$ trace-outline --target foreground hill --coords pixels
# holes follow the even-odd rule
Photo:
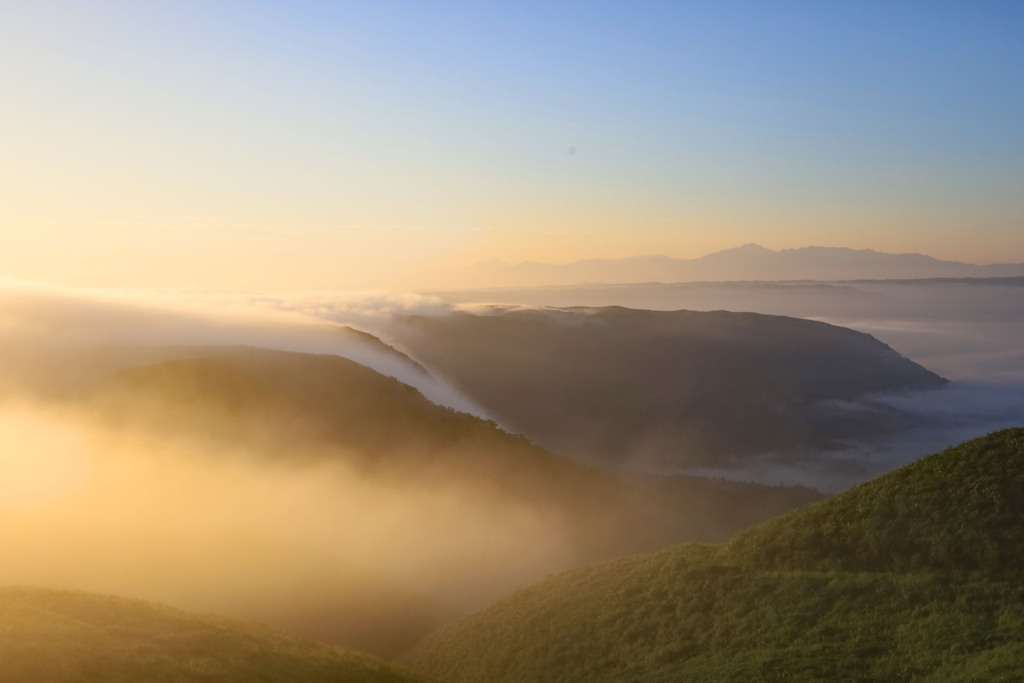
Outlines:
[[[1016,681],[1024,665],[1024,567],[1024,429],[1014,429],[967,442],[851,490],[745,532],[724,546],[679,546],[649,555],[613,561],[549,579],[439,632],[421,644],[410,659],[418,668],[452,681],[641,681],[709,680]]]
[[[478,312],[401,318],[393,333],[398,342],[425,365],[448,379],[510,427],[558,453],[625,466],[663,467],[738,465],[747,457],[773,453],[793,456],[833,448],[850,439],[871,439],[905,427],[905,417],[889,407],[850,407],[849,402],[873,393],[939,388],[945,381],[868,335],[832,325],[786,317],[730,312],[648,311],[619,308],[525,309],[491,307]]]
[[[107,582],[71,586],[119,593],[118,576],[142,586],[131,593],[252,620],[385,656],[408,647],[429,630],[551,572],[678,542],[722,540],[738,530],[821,497],[816,491],[687,477],[618,476],[557,456],[486,421],[436,405],[413,388],[344,358],[237,347],[175,349],[176,359],[119,370],[96,381],[67,403],[92,415],[105,434],[142,436],[145,451],[153,444],[187,460],[196,452],[200,459],[185,481],[204,484],[210,510],[197,509],[191,491],[169,487],[158,492],[182,513],[144,508],[134,525],[174,515],[175,546],[154,548],[168,568],[155,576],[128,561],[90,571]],[[208,566],[190,567],[192,526],[203,531],[235,506],[246,513],[234,512],[224,540],[209,543],[238,549],[223,561],[259,565],[248,581],[233,581],[229,571]],[[100,497],[104,507],[125,500],[113,528],[127,524],[140,504],[120,480]],[[207,585],[190,585],[184,602],[175,602],[176,573],[186,577],[198,571],[211,576]],[[111,543],[110,556],[135,558],[137,545],[152,544],[143,530],[141,541]],[[274,498],[297,477],[314,498]],[[249,500],[243,482],[266,489],[265,499]],[[181,479],[173,462],[157,465],[174,482]],[[81,561],[92,568],[97,553],[83,551]],[[103,520],[95,533],[105,539],[111,522]],[[239,540],[235,526],[256,538]],[[273,578],[262,579],[265,565],[274,569]]]
[[[737,535],[726,547],[725,556],[752,566],[782,570],[865,572],[955,572],[970,574],[1024,576],[1024,429],[997,432],[921,460],[837,496],[799,510]]]
[[[111,596],[36,588],[0,587],[0,676],[5,681],[24,683],[70,683],[74,682],[135,683],[142,681],[201,681],[209,683],[233,683],[244,681],[315,683],[425,683],[428,679],[373,658],[258,627],[209,616],[201,616],[150,603]]]

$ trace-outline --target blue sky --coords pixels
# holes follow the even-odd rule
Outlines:
[[[0,56],[5,64],[0,141],[0,235],[7,243],[0,270],[12,275],[97,284],[197,284],[280,287],[375,286],[384,273],[495,258],[557,261],[659,252],[686,257],[753,241],[777,248],[818,244],[919,252],[977,262],[1024,259],[1024,4],[1011,2],[505,2],[44,2],[0,4]],[[160,265],[154,252],[191,267]]]

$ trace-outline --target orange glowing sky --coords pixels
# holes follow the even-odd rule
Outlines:
[[[276,289],[381,287],[402,274],[493,259],[559,262],[659,253],[686,258],[754,241],[774,249],[816,245],[917,252],[976,263],[1024,261],[1024,171],[1023,6],[1010,2],[842,6],[738,2],[552,3],[384,2],[359,7],[331,2],[40,2],[0,6],[0,56],[5,64],[0,118],[0,275],[80,285],[234,287]]]

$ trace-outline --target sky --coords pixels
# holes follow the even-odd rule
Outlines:
[[[818,245],[919,253],[977,263],[1024,261],[1024,3],[921,0],[828,3],[792,0],[521,2],[353,2],[0,0],[0,275],[84,286],[273,289],[382,288],[399,275],[496,259],[555,262],[659,253],[686,259],[753,241],[773,249]]]

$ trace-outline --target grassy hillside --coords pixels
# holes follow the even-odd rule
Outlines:
[[[1009,430],[976,439],[931,456],[831,498],[740,534],[726,546],[726,557],[752,566],[821,571],[901,572],[927,571],[1019,575],[1024,569],[1024,430]]]
[[[460,313],[441,317],[405,317],[396,326],[392,335],[424,365],[446,377],[514,429],[556,452],[623,465],[719,465],[768,452],[804,453],[835,446],[842,439],[878,437],[903,427],[903,417],[892,409],[842,410],[834,404],[877,392],[940,387],[945,381],[868,335],[815,321],[748,313],[634,310],[622,308],[522,309],[493,307],[479,314]]]
[[[425,683],[427,679],[365,655],[339,650],[320,643],[302,640],[260,627],[175,610],[164,606],[112,596],[19,587],[0,587],[0,680],[22,683],[137,683],[145,681],[224,683],[255,681],[301,683]]]
[[[666,681],[687,680],[1014,681],[1024,669],[1024,566],[1018,558],[1024,537],[1024,429],[1000,432],[942,452],[827,501],[818,503],[745,532],[724,546],[678,546],[648,555],[613,561],[549,579],[431,636],[410,655],[414,666],[450,681]]]

